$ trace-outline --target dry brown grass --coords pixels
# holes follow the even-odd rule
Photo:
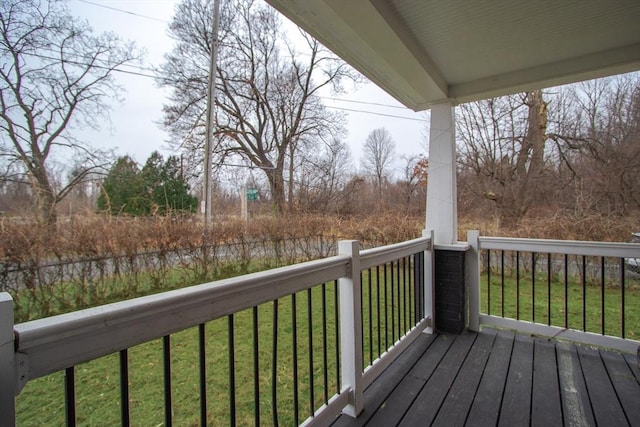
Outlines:
[[[152,251],[169,251],[212,244],[247,242],[270,242],[319,236],[327,240],[352,239],[359,240],[363,248],[388,244],[419,237],[424,226],[424,218],[386,214],[382,215],[344,218],[317,215],[289,216],[280,218],[266,217],[253,219],[247,224],[237,220],[227,220],[217,223],[205,232],[201,223],[193,219],[176,219],[168,217],[133,218],[117,218],[94,215],[83,216],[61,224],[54,230],[35,223],[17,222],[4,219],[0,223],[0,260],[4,263],[23,264],[37,260],[56,259],[81,259],[131,255]],[[466,240],[466,230],[479,229],[482,235],[575,240],[610,241],[628,241],[631,232],[640,231],[640,218],[605,217],[598,215],[575,217],[556,213],[545,217],[526,218],[513,226],[503,226],[493,219],[461,218],[459,222],[459,240]]]
[[[254,218],[247,224],[238,220],[220,220],[206,230],[198,220],[163,217],[139,218],[118,218],[90,215],[75,218],[71,221],[59,224],[55,230],[38,224],[6,220],[0,221],[0,289],[12,292],[21,321],[103,303],[208,281],[217,278],[328,256],[335,253],[338,240],[357,239],[365,249],[399,242],[419,237],[424,226],[424,217],[387,215],[341,218],[317,215]],[[554,215],[546,218],[529,218],[508,229],[491,220],[478,221],[462,218],[459,222],[459,240],[466,240],[466,230],[479,229],[482,235],[581,240],[627,241],[631,232],[640,230],[640,219],[595,216],[579,218]]]
[[[551,213],[544,216],[530,217],[522,219],[517,225],[503,226],[496,220],[472,220],[464,217],[459,224],[459,239],[466,240],[466,230],[480,230],[481,235],[492,236],[550,239],[569,240],[623,242],[629,241],[632,232],[640,231],[640,216],[623,217],[604,216],[595,214],[577,217],[572,215],[557,213]]]

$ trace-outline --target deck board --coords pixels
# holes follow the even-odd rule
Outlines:
[[[591,347],[581,346],[577,346],[578,353],[589,395],[597,425],[628,425],[627,421],[609,378],[608,374],[602,361],[598,350]]]
[[[411,369],[415,369],[416,364],[427,357],[421,357],[432,345],[436,341],[437,335],[422,334],[400,355],[396,361],[383,372],[380,377],[365,390],[365,410],[356,420],[345,415],[341,417],[333,424],[335,427],[352,426],[364,426],[378,409],[386,406],[385,399],[389,398],[389,383],[397,382],[399,378],[404,378]],[[438,349],[430,349],[429,354],[438,354]],[[405,391],[397,391],[391,395],[402,395]],[[440,345],[440,340],[438,340],[438,345]]]
[[[560,389],[562,400],[563,415],[565,420],[570,421],[565,424],[576,426],[596,426],[592,410],[587,389],[578,355],[576,346],[571,344],[561,342],[557,344],[557,355]]]
[[[633,373],[637,381],[640,382],[640,362],[637,357],[636,355],[625,354],[621,356],[623,356],[627,363],[629,368]]]
[[[469,352],[459,373],[449,391],[442,406],[440,408],[437,416],[434,422],[437,425],[460,426],[464,426],[475,394],[477,390],[495,338],[495,334],[479,334],[474,344]]]
[[[413,404],[402,419],[399,425],[404,426],[430,425],[437,415],[441,404],[444,400],[454,381],[467,355],[478,334],[464,333],[455,337],[454,341],[449,350],[425,386],[417,397],[415,401],[424,402],[429,402],[429,404]]]
[[[562,424],[562,412],[556,355],[556,349],[555,344],[543,339],[536,339],[534,343],[534,361],[532,391],[531,422],[532,426],[553,426]]]
[[[429,350],[428,354],[421,358],[409,372],[400,382],[397,388],[397,392],[392,394],[384,403],[373,416],[368,425],[378,426],[396,425],[420,393],[426,383],[447,353],[451,346],[453,340],[440,337]]]
[[[626,363],[622,355],[615,353],[601,351],[601,358],[606,368],[611,382],[619,398],[621,405],[630,424],[636,423],[640,425],[640,385],[629,366]]]
[[[533,340],[530,336],[516,335],[512,352],[509,370],[507,377],[503,401],[500,412],[499,422],[499,426],[526,426],[530,425],[531,405],[532,379],[533,367]]]
[[[492,349],[469,413],[467,419],[467,426],[476,426],[497,425],[499,417],[500,411],[514,340],[514,333],[510,331],[499,331],[496,336]]]
[[[628,355],[575,344],[550,340],[486,328],[480,333],[464,333],[460,335],[439,334],[420,336],[365,392],[363,414],[356,419],[343,415],[333,425],[337,427],[360,426],[492,426],[545,425],[590,426],[600,425],[615,426],[640,425],[640,373],[635,355]]]

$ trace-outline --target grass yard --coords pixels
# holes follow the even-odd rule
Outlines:
[[[492,268],[490,289],[487,285],[487,274],[485,269],[481,277],[481,312],[498,316],[591,332],[599,334],[603,332],[607,335],[622,337],[622,301],[623,291],[619,278],[605,277],[603,288],[599,278],[588,277],[583,283],[582,277],[576,274],[568,275],[566,286],[564,274],[551,273],[550,281],[547,272],[536,271],[535,282],[530,271],[521,271],[518,281],[514,269],[506,269],[503,284],[499,269]],[[624,337],[640,341],[640,276],[630,273],[625,276],[624,297]],[[601,323],[604,309],[604,325]],[[490,296],[490,306],[487,304]]]

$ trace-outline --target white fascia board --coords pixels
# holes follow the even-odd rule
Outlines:
[[[293,22],[301,27],[340,57],[404,105],[416,111],[425,109],[435,99],[447,99],[448,86],[435,67],[426,55],[417,56],[380,13],[368,0],[266,0],[270,4]]]

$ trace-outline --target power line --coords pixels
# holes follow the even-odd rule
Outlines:
[[[135,65],[127,63],[123,63],[118,66],[123,67],[133,68],[142,71],[148,71],[152,73],[156,73],[156,69],[151,68],[139,65]],[[81,58],[86,61],[99,61],[105,63],[106,61],[99,58],[95,58],[88,55],[84,55],[73,53],[76,57]],[[34,56],[39,57],[43,59],[52,59],[60,60],[60,58],[56,58],[44,56],[41,54],[32,53],[28,52],[21,52],[21,54]],[[39,50],[49,52],[53,54],[58,54],[60,51],[50,48],[40,47]],[[74,62],[67,60],[61,62],[67,62],[71,63],[75,65],[90,66],[90,64],[82,63],[78,61]],[[160,79],[161,77],[156,74],[152,75],[146,75],[143,73],[138,75],[156,78]],[[115,71],[126,72],[125,70],[115,69]],[[3,48],[0,48],[1,50],[7,50]],[[91,66],[95,66],[92,63]]]
[[[82,62],[65,59],[63,62],[68,64],[85,67],[89,67],[117,72],[150,78],[157,79],[161,79],[163,78],[157,75],[146,74],[138,72],[127,70],[120,69],[116,67],[111,67],[94,64],[82,63]],[[61,59],[59,58],[52,57],[35,53],[26,52],[22,52],[21,54],[43,59],[58,61]],[[121,65],[127,65],[126,63]]]
[[[403,116],[400,116],[388,114],[369,111],[364,110],[352,109],[342,107],[328,106],[324,107],[334,109],[352,112],[362,113],[375,115],[393,118],[415,121],[420,122],[424,122],[424,120],[420,119]]]
[[[143,18],[165,23],[170,23],[168,21],[129,11],[124,9],[108,6],[88,0],[76,0],[80,2],[92,5]],[[407,110],[406,107],[381,103],[344,99],[332,97],[319,96],[319,98],[341,102],[355,103],[358,104],[378,106],[388,108],[393,108]],[[326,107],[341,110],[355,112],[374,114],[382,116],[396,118],[419,121],[423,121],[422,120],[398,116],[353,109],[337,107]],[[116,71],[157,79],[162,79],[162,77],[155,75],[148,75],[141,73],[127,72],[116,69]],[[154,72],[155,70],[142,67],[131,66],[127,64],[122,64],[137,68],[141,70],[150,71]]]
[[[133,12],[123,9],[113,7],[98,3],[93,2],[88,0],[76,0],[78,1],[87,4],[123,13],[138,17],[139,17],[164,23],[169,23],[169,21]]]
[[[402,106],[388,104],[371,102],[355,100],[351,100],[339,98],[331,97],[319,96],[319,98],[337,101],[341,102],[345,102],[361,104],[372,105],[398,109],[407,110],[407,108]]]
[[[90,66],[98,69],[111,70],[115,72],[149,78],[156,80],[166,78],[156,74],[156,75],[142,73],[128,70],[124,70],[116,67],[110,67],[93,64],[89,64],[71,60],[65,60],[64,62],[73,65],[88,67]],[[385,117],[423,122],[423,120],[414,118],[365,110],[355,109],[325,105],[326,108],[351,112],[376,115]],[[368,105],[391,107],[402,108],[402,107],[393,106],[377,103],[363,101],[324,97],[320,96],[320,98],[327,98],[347,102],[351,102]],[[59,60],[59,58],[33,53],[29,53],[23,52],[23,54],[43,59],[52,60]]]

